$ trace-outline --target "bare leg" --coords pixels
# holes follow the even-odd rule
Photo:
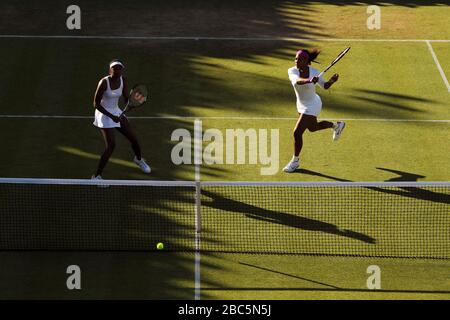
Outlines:
[[[106,148],[101,157],[98,166],[96,174],[96,176],[101,175],[103,170],[107,163],[115,148],[115,140],[114,129],[110,128],[100,128],[101,132],[103,136],[105,142]]]
[[[297,122],[293,132],[294,138],[294,156],[298,157],[301,151],[303,145],[303,141],[302,136],[304,132],[309,126],[311,122],[310,116],[308,115],[300,114]]]
[[[312,117],[310,125],[308,128],[309,131],[313,132],[326,129],[331,128],[333,127],[333,123],[328,121],[323,121],[317,122],[317,118],[312,116],[310,117]]]
[[[127,119],[124,117],[121,121],[121,126],[120,128],[116,128],[119,132],[125,136],[131,144],[131,146],[138,160],[141,160],[141,149],[138,141],[136,136],[133,131]]]

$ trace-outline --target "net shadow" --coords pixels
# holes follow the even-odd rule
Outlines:
[[[351,238],[357,240],[367,243],[372,244],[376,243],[376,239],[364,234],[350,230],[340,229],[335,225],[321,221],[307,218],[300,216],[282,212],[266,209],[224,197],[216,193],[204,190],[201,193],[213,200],[210,202],[206,202],[202,205],[216,209],[236,213],[241,213],[249,218],[299,229],[326,233],[338,236]]]
[[[450,194],[442,193],[434,191],[428,190],[424,187],[423,188],[415,187],[403,187],[399,186],[394,188],[372,187],[364,187],[373,191],[406,197],[438,203],[446,204],[450,204]],[[384,181],[387,182],[391,181],[393,182],[397,181],[410,182],[416,181],[420,178],[425,178],[425,176],[407,172],[384,168],[377,168],[377,169],[394,173],[398,175],[398,177],[392,178]],[[306,169],[297,169],[296,172],[303,174],[311,175],[329,179],[341,182],[355,182],[350,180],[336,177]]]

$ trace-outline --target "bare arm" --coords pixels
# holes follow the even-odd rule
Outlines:
[[[324,89],[328,89],[338,80],[339,76],[338,74],[334,74],[330,79],[330,80],[324,83],[323,86]],[[305,83],[312,83],[316,84],[319,80],[319,77],[315,76],[314,77],[307,81],[310,81]],[[307,79],[303,79],[301,80],[305,80]]]
[[[101,107],[101,100],[106,89],[107,88],[105,80],[104,80],[99,83],[94,96],[94,100],[93,104],[94,108],[98,110],[113,120],[113,121],[118,122],[120,118],[116,116],[107,111],[102,105]]]
[[[298,86],[299,85],[302,85],[312,83],[311,79],[301,78],[300,77],[297,81]]]
[[[337,80],[338,82],[339,76],[338,74],[337,74],[335,74],[330,78],[331,79],[324,84],[324,89],[329,89]]]
[[[302,85],[306,84],[311,83],[309,79],[300,77],[300,73],[296,71],[299,69],[295,70],[292,68],[288,70],[288,72],[289,78],[292,84]]]

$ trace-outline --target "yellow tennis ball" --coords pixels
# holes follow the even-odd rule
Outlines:
[[[160,244],[159,242],[156,246],[158,250],[163,250],[164,248],[164,244],[160,242]]]

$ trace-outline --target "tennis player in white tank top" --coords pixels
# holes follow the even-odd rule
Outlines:
[[[119,60],[113,60],[110,64],[110,75],[105,77],[100,80],[94,97],[95,119],[93,124],[100,129],[106,144],[106,148],[101,157],[96,174],[92,176],[92,179],[102,179],[101,175],[115,147],[115,131],[118,131],[126,137],[129,141],[135,154],[133,161],[138,165],[143,172],[150,173],[151,169],[141,156],[141,149],[138,141],[125,115],[120,117],[122,111],[118,106],[118,102],[122,94],[126,103],[129,97],[129,90],[125,79],[122,75],[124,64]]]
[[[333,140],[337,140],[340,136],[345,126],[344,122],[339,121],[335,123],[326,121],[317,122],[317,118],[322,108],[322,101],[315,91],[315,86],[317,83],[324,89],[329,89],[338,79],[340,75],[334,74],[327,83],[322,77],[318,77],[320,72],[310,66],[311,62],[315,60],[321,51],[314,49],[310,50],[302,49],[297,52],[295,58],[295,66],[288,70],[288,76],[294,88],[297,100],[297,109],[299,116],[294,131],[294,155],[290,162],[285,166],[283,170],[289,173],[294,172],[299,166],[300,162],[299,157],[303,144],[303,134],[307,129],[312,132],[330,128],[334,129]]]

